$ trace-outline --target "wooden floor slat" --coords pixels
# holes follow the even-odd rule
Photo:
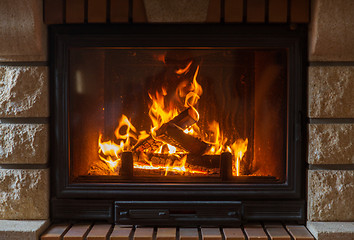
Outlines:
[[[291,240],[291,238],[287,231],[282,227],[267,227],[266,230],[268,234],[269,235],[271,240]]]
[[[201,230],[202,240],[222,240],[222,236],[219,228],[202,228]]]
[[[91,225],[87,224],[75,224],[77,225],[73,225],[67,233],[65,234],[64,239],[65,240],[84,240],[84,238],[89,229]]]
[[[158,228],[157,231],[156,240],[175,240],[176,238],[176,228]]]
[[[309,232],[305,226],[297,225],[287,225],[286,227],[288,230],[290,234],[294,239],[295,240],[313,240],[315,239]]]
[[[154,228],[137,228],[134,233],[134,235],[133,239],[136,240],[152,240],[153,238],[153,236]]]
[[[116,225],[113,230],[111,234],[109,239],[112,240],[128,240],[130,239],[130,235],[132,231],[132,228],[130,227],[124,228],[117,225]]]
[[[57,224],[59,225],[55,225],[51,226],[47,232],[41,236],[41,240],[60,240],[62,236],[65,232],[70,226],[69,224]]]
[[[246,225],[244,229],[247,236],[248,240],[268,240],[268,237],[264,231],[264,230],[261,225],[248,225],[247,227]]]
[[[87,237],[87,240],[106,240],[109,232],[111,228],[111,225],[107,224],[95,224],[91,230],[90,231]]]
[[[283,228],[283,225],[280,223],[264,223],[266,229],[269,228]]]
[[[245,240],[245,237],[243,232],[241,228],[223,228],[223,232],[225,237],[225,240]]]
[[[180,228],[179,233],[180,239],[178,240],[199,240],[199,236],[198,229],[196,228]]]
[[[69,224],[55,224],[48,229],[40,238],[42,240],[119,240],[154,240],[154,227],[138,227],[134,231],[132,227],[122,227],[116,224],[112,230],[112,225],[108,224],[96,224],[91,228],[91,224],[76,224],[72,226]],[[249,224],[244,226],[244,231],[240,228],[213,228],[201,227],[201,240],[229,240],[286,240],[316,240],[307,229],[304,225],[288,225],[284,227],[281,223],[265,223],[263,228],[261,224]],[[179,234],[177,234],[177,228],[171,227],[169,228],[157,228],[156,240],[200,240],[198,228],[179,228]],[[179,239],[177,239],[177,235],[179,235]]]

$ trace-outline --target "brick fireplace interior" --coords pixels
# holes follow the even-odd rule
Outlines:
[[[307,102],[306,127],[307,136],[302,136],[307,143],[306,156],[302,160],[306,165],[306,175],[307,226],[316,239],[352,239],[354,230],[354,206],[352,202],[354,175],[354,148],[353,144],[354,104],[354,51],[353,36],[354,20],[352,14],[354,10],[354,3],[348,0],[314,0],[310,2],[306,0],[293,1],[281,0],[204,0],[190,1],[128,0],[115,0],[99,1],[91,0],[59,1],[24,0],[21,5],[9,0],[0,2],[0,137],[0,198],[2,203],[0,207],[0,239],[36,239],[51,223],[50,203],[51,191],[50,185],[52,160],[51,150],[49,146],[51,115],[49,89],[50,81],[49,77],[48,38],[48,26],[58,24],[81,24],[86,26],[92,24],[121,24],[126,27],[133,24],[178,23],[186,24],[193,23],[218,24],[222,25],[235,24],[251,26],[279,25],[294,28],[298,25],[308,25],[308,50],[307,79],[303,79],[307,86]]]

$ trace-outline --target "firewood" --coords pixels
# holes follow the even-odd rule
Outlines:
[[[199,168],[213,169],[220,168],[221,160],[221,156],[219,155],[206,155],[198,156],[189,154],[187,155],[182,154],[178,156],[176,155],[166,154],[148,153],[144,153],[149,162],[150,162],[154,165],[166,165],[168,164],[172,166],[176,164],[175,163],[180,161],[184,156],[187,156],[186,165],[190,165]],[[144,163],[144,160],[139,159],[137,160],[143,163]]]
[[[149,151],[147,152],[153,152],[158,149],[160,148],[163,143],[154,139],[151,135],[146,138],[138,142],[132,149],[132,151],[144,152],[142,151],[147,150]]]
[[[220,168],[220,161],[221,163],[220,155],[203,155],[201,156],[189,155],[187,156],[187,160],[186,162],[191,165],[196,166],[213,169],[214,168]]]
[[[160,136],[164,131],[168,124],[172,124],[183,130],[186,129],[191,126],[198,121],[198,114],[195,109],[194,110],[191,106],[183,111],[174,118],[167,123],[163,124],[156,132],[159,132]],[[143,152],[141,151],[148,150],[149,152],[153,152],[158,149],[163,143],[160,141],[155,140],[151,135],[150,136],[138,142],[132,149],[132,151],[138,151]],[[176,145],[170,144],[174,146]],[[182,132],[184,135],[183,131]],[[181,148],[184,149],[186,148]]]
[[[198,118],[198,114],[194,108],[190,107],[183,111],[170,121],[169,123],[172,123],[184,130],[191,126],[199,120]]]
[[[156,132],[156,136],[154,137],[165,142],[173,146],[181,148],[187,151],[192,154],[197,155],[201,155],[205,152],[208,147],[208,144],[197,138],[193,136],[187,134],[183,132],[183,130],[173,123],[169,123],[171,122],[165,124],[159,128]]]

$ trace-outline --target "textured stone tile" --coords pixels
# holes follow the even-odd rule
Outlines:
[[[2,66],[0,69],[0,117],[44,117],[49,116],[48,82],[48,67],[24,67]]]
[[[354,223],[352,222],[307,222],[307,227],[317,240],[335,240],[354,239]]]
[[[2,203],[0,206],[0,219],[5,219],[9,220],[13,219],[20,220],[29,219],[36,220],[49,218],[49,170],[24,170],[4,169],[0,169],[0,202]]]
[[[207,17],[208,8],[209,0],[192,0],[194,1],[186,0],[181,0],[177,1],[173,0],[144,0],[148,22],[157,22],[161,23],[172,22],[205,22]]]
[[[49,225],[51,221],[47,220],[0,220],[0,240],[38,240],[40,235],[44,232]]]
[[[354,192],[354,171],[346,170],[308,170],[308,221],[354,221],[354,206],[353,202]]]
[[[309,57],[311,61],[354,61],[354,15],[354,1],[346,0],[339,1],[337,0],[312,0],[312,21],[310,26],[309,41]]]
[[[309,124],[308,129],[309,142],[308,149],[308,164],[354,164],[354,137],[354,124]]]
[[[354,67],[340,66],[315,66],[308,69],[309,77],[308,92],[309,96],[308,105],[308,113],[310,118],[354,118]]]
[[[43,164],[47,163],[48,159],[49,136],[48,135],[48,125],[40,124],[0,124],[0,136],[2,136],[0,140],[0,164]]]
[[[9,0],[0,0],[0,7],[0,61],[30,61],[34,59],[45,59],[47,46],[46,45],[47,32],[46,27],[43,23],[43,0],[22,0],[20,5],[17,1]]]

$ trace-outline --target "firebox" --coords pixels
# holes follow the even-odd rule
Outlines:
[[[52,26],[51,31],[51,41],[53,128],[52,146],[54,150],[52,216],[54,220],[67,219],[105,220],[122,224],[163,225],[234,225],[245,221],[272,220],[304,222],[305,218],[304,211],[302,138],[303,134],[303,109],[305,104],[302,95],[305,88],[304,58],[306,51],[306,28],[301,26],[290,26],[194,25],[104,25],[73,26]]]

